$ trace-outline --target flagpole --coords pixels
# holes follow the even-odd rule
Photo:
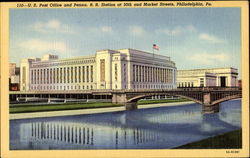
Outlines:
[[[152,48],[153,50],[153,66],[154,64],[154,43]]]

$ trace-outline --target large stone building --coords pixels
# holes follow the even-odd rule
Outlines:
[[[238,86],[238,70],[230,67],[231,68],[220,68],[202,69],[182,70],[178,70],[177,73],[177,87],[212,87],[216,86],[223,87],[234,87]]]
[[[57,55],[45,55],[42,59],[36,58],[23,59],[20,64],[21,70],[21,91],[31,91],[29,90],[38,91],[63,90],[78,90],[101,89],[157,89],[161,88],[166,89],[176,88],[176,70],[175,63],[169,59],[170,57],[154,54],[133,49],[122,49],[118,50],[103,50],[97,51],[95,55],[63,59],[59,59]]]

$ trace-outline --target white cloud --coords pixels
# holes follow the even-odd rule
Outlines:
[[[113,32],[112,27],[108,26],[103,26],[99,28],[101,29],[100,30],[103,32],[112,32],[112,30]]]
[[[84,29],[87,30],[93,33],[113,33],[113,28],[110,26],[101,26],[99,27],[94,27]]]
[[[213,35],[211,35],[207,33],[200,33],[199,36],[200,39],[208,41],[214,43],[225,43],[225,41],[221,39],[220,39],[217,37]]]
[[[138,26],[130,26],[129,28],[129,32],[130,34],[140,36],[145,34],[145,31],[142,27]]]
[[[226,53],[210,53],[204,52],[202,53],[197,53],[193,55],[185,57],[187,58],[185,59],[188,59],[193,62],[195,62],[199,64],[212,65],[217,63],[220,62],[226,63],[226,62],[230,61],[230,56]]]
[[[181,27],[183,26],[178,26],[174,28],[170,29],[168,28],[160,29],[156,30],[156,33],[162,33],[169,36],[174,36],[186,33],[195,32],[197,32],[197,29],[192,25],[187,25],[189,26]]]
[[[28,40],[20,43],[19,44],[20,47],[30,51],[33,51],[34,53],[39,52],[43,52],[45,53],[49,51],[54,51],[62,53],[65,53],[71,50],[66,46],[67,45],[63,42],[55,41],[54,42],[50,42],[38,39],[30,39],[32,40]]]
[[[73,28],[70,29],[69,25],[64,24],[60,22],[61,21],[54,19],[52,19],[45,22],[39,21],[38,21],[30,26],[34,29],[34,30],[38,32],[45,33],[55,31],[63,33],[74,33]]]

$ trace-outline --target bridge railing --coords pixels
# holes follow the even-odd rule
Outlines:
[[[161,92],[172,91],[209,91],[214,90],[212,91],[221,90],[229,90],[233,91],[237,90],[241,90],[241,88],[239,87],[182,87],[184,88],[168,89],[125,89],[119,90],[105,89],[85,90],[60,90],[42,91],[32,91],[34,90],[26,91],[10,91],[10,94],[21,94],[19,93],[28,94],[54,94],[52,93],[58,94],[77,93],[90,93],[88,94],[95,93],[106,93],[121,92],[119,93],[128,92],[156,92],[163,91]]]
[[[221,90],[242,90],[242,88],[240,87],[179,87],[176,89],[187,91],[199,91],[197,90],[205,91],[214,90],[212,91]]]

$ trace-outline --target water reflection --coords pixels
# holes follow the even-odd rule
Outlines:
[[[31,123],[21,124],[20,127],[20,137],[21,141],[26,141],[47,140],[60,141],[62,142],[76,144],[81,144],[94,145],[93,141],[94,133],[93,128],[86,128],[80,124],[71,124],[59,122],[34,122],[36,123]]]
[[[152,149],[171,148],[194,141],[200,140],[210,136],[221,134],[241,127],[241,107],[239,106],[241,102],[239,101],[232,101],[226,104],[221,104],[221,113],[205,115],[201,114],[201,106],[197,104],[175,107],[169,107],[149,109],[111,113],[87,115],[47,118],[34,119],[14,120],[10,122],[10,149],[95,149]]]
[[[20,141],[24,144],[28,144],[29,148],[40,148],[47,142],[53,142],[60,145],[60,146],[69,144],[78,145],[77,149],[86,146],[90,148],[95,148],[99,146],[104,142],[116,148],[125,147],[129,144],[135,144],[133,145],[143,144],[155,141],[158,137],[159,134],[152,131],[138,128],[134,129],[128,128],[110,128],[97,126],[93,126],[88,124],[57,122],[36,122],[32,123],[25,123],[20,125]],[[34,142],[37,142],[35,147]],[[41,147],[37,144],[43,145]]]

